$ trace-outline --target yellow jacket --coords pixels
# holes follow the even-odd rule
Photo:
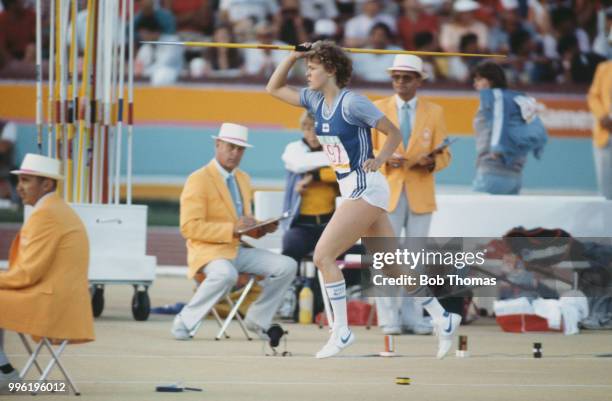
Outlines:
[[[435,193],[435,181],[433,173],[443,169],[449,164],[451,156],[447,149],[435,157],[435,169],[431,173],[421,168],[411,169],[407,167],[413,163],[421,156],[430,152],[446,138],[447,134],[442,108],[438,105],[419,98],[417,102],[417,106],[414,124],[406,150],[402,142],[395,151],[407,159],[402,168],[392,168],[385,165],[380,169],[386,177],[390,188],[390,201],[388,210],[392,212],[397,206],[402,189],[406,192],[411,211],[418,214],[430,213],[436,210]],[[396,104],[396,95],[373,102],[395,126],[399,126],[399,119]],[[383,146],[387,135],[380,133],[377,129],[372,129],[372,138],[375,155]]]
[[[589,107],[595,118],[593,133],[593,139],[596,146],[601,148],[605,147],[608,143],[611,132],[603,128],[599,122],[601,118],[608,114],[612,113],[612,108],[611,104],[612,98],[612,61],[607,61],[599,64],[596,71],[594,79],[588,93],[587,99]]]
[[[208,165],[196,171],[189,176],[180,197],[180,230],[187,243],[189,278],[193,278],[200,269],[211,261],[217,259],[234,259],[237,255],[239,244],[239,239],[233,236],[233,231],[238,218],[230,193],[213,159]],[[235,173],[236,180],[242,196],[244,215],[251,216],[252,193],[249,176],[236,168]]]
[[[85,342],[94,340],[94,328],[88,281],[89,245],[85,228],[77,214],[57,194],[53,194],[42,200],[25,223],[13,242],[10,251],[8,272],[0,272],[0,327],[9,330],[59,340],[67,339],[71,342]]]

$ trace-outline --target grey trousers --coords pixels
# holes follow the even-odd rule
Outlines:
[[[4,352],[3,343],[4,345],[4,330],[0,328],[0,367],[9,363],[8,359],[5,353]]]
[[[396,297],[377,297],[376,301],[378,325],[381,327],[397,327],[404,326],[412,330],[415,326],[423,324],[424,320],[423,315],[423,306],[415,297],[403,296]],[[413,237],[424,238],[428,235],[432,217],[432,213],[420,214],[416,214],[410,211],[409,204],[405,192],[402,192],[396,209],[391,213],[389,213],[389,218],[395,234],[398,238],[403,235],[407,237]]]
[[[612,141],[609,141],[606,147],[600,148],[594,145],[594,156],[596,173],[599,191],[607,200],[612,200]]]
[[[263,288],[262,292],[256,301],[249,308],[246,319],[265,329],[269,327],[275,314],[296,274],[298,264],[290,257],[255,248],[240,248],[237,257],[233,260],[220,259],[212,261],[203,268],[206,278],[198,288],[189,302],[183,309],[180,314],[181,319],[190,331],[208,314],[211,309],[236,283],[240,273],[248,273],[263,276],[263,280],[259,283]]]

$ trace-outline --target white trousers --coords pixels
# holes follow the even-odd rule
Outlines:
[[[612,141],[610,141],[605,148],[601,148],[594,146],[594,156],[598,187],[601,194],[608,200],[612,200]]]
[[[395,297],[377,297],[376,301],[378,325],[381,327],[398,327],[403,326],[408,329],[413,329],[417,326],[425,324],[425,319],[423,316],[423,306],[414,297],[402,296]],[[405,193],[403,190],[395,210],[388,215],[395,234],[398,237],[402,236],[402,231],[406,237],[425,238],[428,236],[432,215],[431,213],[421,214],[416,214],[410,211],[409,204]]]
[[[262,292],[256,301],[249,307],[246,319],[265,329],[269,327],[275,314],[296,274],[297,264],[292,258],[260,249],[240,247],[236,258],[232,260],[221,259],[212,261],[203,268],[206,277],[189,302],[183,309],[180,314],[182,320],[189,330],[193,329],[209,312],[214,305],[227,293],[231,290],[236,283],[240,273],[249,273],[265,277],[258,284],[262,286]]]

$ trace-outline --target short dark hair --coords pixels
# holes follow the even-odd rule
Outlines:
[[[474,69],[473,74],[474,76],[484,78],[488,80],[492,88],[501,88],[503,89],[508,87],[507,80],[503,68],[499,65],[489,60],[485,60],[477,65]]]
[[[430,44],[434,42],[434,36],[431,32],[427,31],[420,31],[416,33],[415,34],[413,39],[414,41],[414,45],[416,49],[418,49]]]
[[[329,72],[334,72],[336,79],[336,83],[339,88],[342,88],[346,86],[350,80],[352,73],[352,61],[341,48],[331,41],[326,40],[315,43],[308,55],[308,60],[310,61],[315,60],[322,64],[325,70]]]
[[[394,37],[393,33],[388,25],[382,22],[379,22],[374,24],[371,28],[369,32],[371,34],[376,30],[380,29],[384,31],[386,35],[387,39],[392,40]]]
[[[472,33],[463,34],[460,38],[459,48],[461,52],[465,52],[469,45],[478,43],[478,38],[476,34]]]
[[[136,32],[141,29],[145,29],[152,32],[162,32],[162,28],[159,22],[154,15],[143,15],[139,20],[135,28]]]
[[[573,50],[579,49],[578,41],[575,34],[568,34],[563,36],[558,40],[557,49],[558,54],[561,56],[568,51]]]
[[[553,28],[558,29],[561,24],[568,22],[576,23],[576,16],[574,12],[571,8],[565,7],[559,7],[551,12],[551,20]]]
[[[531,34],[524,30],[520,29],[510,35],[510,49],[511,53],[517,55],[522,51],[524,45],[531,40]]]

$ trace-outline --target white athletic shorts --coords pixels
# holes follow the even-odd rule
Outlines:
[[[363,170],[354,170],[347,176],[338,180],[341,194],[343,200],[357,199],[362,198],[371,205],[381,208],[387,212],[390,196],[390,191],[386,180],[383,174],[378,171],[365,173]]]

